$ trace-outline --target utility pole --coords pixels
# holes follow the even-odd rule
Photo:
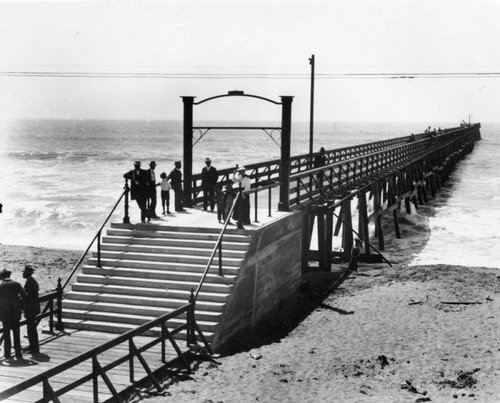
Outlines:
[[[310,116],[309,139],[309,156],[310,166],[312,169],[313,161],[313,134],[314,112],[314,89],[315,67],[315,56],[314,54],[309,58],[309,62],[311,66],[311,84],[310,107]]]

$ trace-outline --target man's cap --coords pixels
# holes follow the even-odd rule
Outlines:
[[[320,149],[320,152],[324,152],[325,150],[324,146],[323,148],[322,146]]]
[[[141,162],[137,160],[134,162],[134,165],[141,165]]]
[[[205,162],[211,162],[211,160],[208,156],[205,160]]]
[[[176,166],[177,164],[181,164],[181,161],[175,161]]]
[[[2,279],[9,278],[12,272],[4,268],[0,273],[0,279]]]
[[[24,273],[25,272],[29,274],[33,274],[35,270],[34,269],[32,265],[25,265],[24,269]]]
[[[151,167],[152,165],[156,166],[156,162],[155,161],[151,161],[149,164]]]

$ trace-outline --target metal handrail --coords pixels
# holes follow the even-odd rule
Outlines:
[[[202,287],[207,276],[216,253],[220,248],[223,236],[231,219],[233,213],[238,200],[242,197],[243,192],[239,191],[234,200],[228,215],[225,220],[223,227],[219,235],[215,245],[210,256],[202,276],[196,289],[194,293],[194,300],[196,301],[200,291]],[[223,277],[221,262],[219,264],[219,276]],[[222,250],[219,250],[220,255],[221,254]]]
[[[69,282],[76,271],[93,245],[97,238],[100,244],[100,239],[101,233],[103,229],[108,222],[111,217],[120,203],[123,197],[130,191],[127,185],[124,190],[115,204],[99,229],[91,241],[84,253],[82,254],[64,283],[62,287],[63,290]],[[98,266],[100,266],[100,247],[98,247]]]

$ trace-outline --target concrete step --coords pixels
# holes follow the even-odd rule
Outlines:
[[[165,262],[205,265],[208,263],[211,251],[207,251],[206,255],[199,255],[195,252],[192,254],[188,254],[190,250],[184,250],[185,254],[161,253],[159,251],[155,252],[149,252],[122,250],[109,250],[105,247],[101,249],[101,259],[107,258],[111,259],[130,260]],[[241,266],[245,255],[240,253],[240,257],[231,257],[227,254],[223,252],[222,262],[226,266]],[[97,259],[97,252],[93,252],[92,256]],[[139,249],[137,248],[129,247],[132,249]]]
[[[129,303],[120,302],[118,298],[113,302],[107,302],[108,298],[104,298],[94,301],[90,300],[70,299],[67,298],[63,300],[63,310],[79,310],[87,312],[104,313],[114,313],[120,315],[131,315],[145,317],[155,318],[174,310],[187,304],[187,301],[179,301],[175,302],[169,299],[167,304],[163,307],[155,306],[136,305],[134,300]],[[207,305],[198,307],[197,303],[196,316],[197,320],[208,322],[218,322],[222,312],[217,312],[202,310]],[[185,313],[178,318],[186,318]]]
[[[108,236],[124,236],[138,238],[168,239],[183,240],[189,240],[217,241],[219,237],[219,233],[209,233],[187,232],[168,231],[163,228],[162,230],[152,231],[136,229],[122,228],[116,228],[112,227],[106,231]],[[249,242],[251,235],[243,233],[239,234],[231,233],[225,233],[223,237],[223,242]]]
[[[97,270],[106,269],[138,269],[132,273],[140,277],[149,277],[162,274],[163,273],[171,273],[178,272],[187,273],[191,275],[201,275],[205,270],[205,265],[199,264],[189,264],[178,262],[161,262],[138,260],[125,260],[101,258],[101,262],[102,268],[96,267],[97,259],[91,257],[83,269],[85,270],[93,268]],[[238,266],[222,266],[222,272],[224,276],[236,276],[239,269]],[[218,266],[216,261],[211,266],[209,273],[218,274]],[[112,272],[109,272],[108,275],[116,275]],[[141,272],[140,268],[144,272],[141,276]],[[96,274],[99,272],[93,271],[91,272]],[[156,271],[156,273],[147,273]]]
[[[111,229],[124,229],[136,231],[161,232],[168,232],[177,234],[182,233],[208,234],[212,235],[216,234],[218,236],[222,230],[223,226],[221,223],[219,227],[199,227],[185,226],[165,225],[165,223],[156,223],[152,221],[149,223],[124,224],[122,223],[111,223]],[[225,234],[230,235],[248,235],[245,229],[239,229],[235,226],[228,226],[226,229]]]
[[[138,326],[132,325],[108,322],[96,321],[79,319],[65,318],[63,320],[64,327],[70,329],[75,329],[86,330],[118,334],[122,334],[135,329]],[[161,331],[160,327],[154,327],[148,331],[140,335],[143,336],[158,337],[161,335]],[[177,341],[186,340],[186,330],[181,330],[173,336]],[[202,332],[209,342],[212,340],[214,333],[206,331]],[[172,332],[173,327],[166,327]]]
[[[71,287],[72,292],[100,293],[105,294],[116,294],[126,296],[130,295],[134,296],[141,297],[145,300],[152,298],[163,298],[165,297],[188,301],[191,288],[196,288],[198,284],[191,283],[185,287],[176,289],[177,285],[172,282],[172,285],[167,285],[163,288],[140,287],[132,286],[104,284],[86,283],[75,282]],[[208,286],[202,289],[208,289],[213,292],[200,292],[197,301],[198,303],[202,301],[223,303],[226,302],[229,295],[229,287],[218,287],[213,290]],[[187,282],[177,282],[183,284]],[[72,297],[69,293],[67,297]]]
[[[72,289],[72,292],[68,294],[64,301],[85,301],[87,304],[89,300],[93,304],[100,302],[114,304],[118,304],[128,310],[132,310],[136,307],[143,307],[154,308],[159,311],[166,309],[175,309],[188,304],[188,298],[180,299],[172,297],[171,292],[164,291],[162,297],[151,297],[145,298],[141,296],[121,294],[106,293],[83,291],[77,291]],[[196,307],[198,311],[207,311],[215,313],[222,312],[225,302],[215,302],[211,301],[197,300]]]
[[[101,269],[93,267],[84,267],[84,273],[78,275],[76,279],[78,283],[91,283],[121,286],[131,286],[157,288],[164,290],[166,287],[173,288],[172,284],[186,284],[196,289],[201,278],[201,274],[197,273],[181,272],[171,272],[163,271],[156,274],[154,273],[149,277],[134,277],[136,269],[123,269],[118,272],[114,271],[115,269],[109,270],[105,268]],[[214,274],[209,273],[206,277],[203,286],[203,291],[217,292],[224,290],[228,293],[228,289],[234,284],[235,276],[230,276],[220,277]]]
[[[131,325],[136,327],[155,319],[159,316],[151,316],[130,314],[126,314],[115,312],[94,311],[74,309],[65,309],[63,312],[63,323],[68,319],[72,319],[101,322],[105,322],[115,324]],[[202,332],[214,332],[217,325],[216,323],[199,320],[195,316],[195,319]],[[167,321],[167,328],[173,328],[185,324],[186,320],[182,318],[173,318]],[[166,312],[162,312],[164,315]]]
[[[141,245],[169,247],[192,248],[208,249],[212,250],[215,246],[216,240],[193,239],[159,238],[129,236],[128,235],[114,235],[104,236],[102,239],[103,244],[114,244]],[[249,242],[245,240],[237,241],[231,241],[223,239],[223,251],[232,250],[247,251],[249,244]]]
[[[111,251],[132,252],[150,254],[179,255],[201,256],[208,257],[212,254],[215,243],[209,248],[203,248],[171,246],[159,246],[147,244],[134,244],[136,243],[128,244],[107,242],[101,244],[101,251]],[[227,249],[223,248],[222,253],[223,257],[242,259],[246,255],[246,250],[240,251]],[[218,251],[217,249],[216,256],[219,255]]]

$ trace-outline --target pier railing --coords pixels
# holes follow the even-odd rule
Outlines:
[[[123,401],[120,393],[113,384],[113,378],[107,374],[119,366],[127,368],[131,385],[136,382],[135,375],[136,360],[138,360],[147,376],[142,381],[149,380],[159,392],[163,389],[147,361],[144,353],[151,350],[161,343],[161,362],[166,365],[166,346],[169,342],[186,370],[191,371],[190,363],[186,357],[187,350],[182,351],[174,337],[181,332],[186,332],[188,336],[188,346],[195,344],[197,339],[196,333],[198,334],[208,352],[212,353],[211,348],[195,320],[194,309],[195,305],[193,296],[191,296],[189,303],[177,309],[138,327],[80,355],[1,392],[0,393],[0,400],[8,399],[24,391],[42,385],[41,397],[35,402],[60,401],[59,397],[77,388],[82,385],[92,383],[92,390],[94,401],[103,401],[98,380],[102,379],[108,388],[107,395],[111,394],[114,401]],[[120,356],[113,355],[113,362],[108,362],[109,354],[104,357],[105,353],[114,348],[124,344],[128,345],[128,352]],[[159,328],[160,335],[156,337],[151,337],[145,345],[139,347],[133,339],[147,335],[155,328]],[[182,318],[182,315],[186,318],[185,322],[169,330],[168,325],[170,320]],[[61,374],[71,372],[68,379],[72,379],[65,385],[61,387]],[[86,364],[90,367],[90,372],[83,369]],[[53,388],[57,382],[59,389]]]
[[[431,159],[424,161],[429,166],[428,170],[432,170],[434,165],[443,160],[442,152],[450,154],[449,147],[459,147],[476,128],[470,128],[450,129],[436,136],[420,135],[413,141],[407,139],[405,143],[400,143],[390,148],[385,148],[358,156],[353,153],[351,158],[328,164],[322,167],[290,175],[290,208],[297,207],[313,198],[328,194],[334,198],[341,199],[355,187],[359,187],[365,179],[372,178],[377,175],[384,175],[389,169],[394,169],[410,160],[422,158],[427,154]]]
[[[358,145],[339,148],[325,151],[326,164],[330,164],[395,147],[409,142],[410,136],[403,136],[401,137]],[[252,189],[279,182],[280,164],[280,160],[276,159],[258,163],[245,165],[247,173],[252,182]],[[291,157],[291,174],[302,172],[312,168],[314,159],[318,153],[312,155],[308,154],[303,154]],[[201,174],[194,174],[192,178],[192,198],[194,205],[203,201],[201,178]],[[232,181],[232,177],[234,172],[234,167],[218,170],[219,176],[218,183],[224,185]],[[414,136],[415,140],[427,139],[430,135],[422,133]]]

